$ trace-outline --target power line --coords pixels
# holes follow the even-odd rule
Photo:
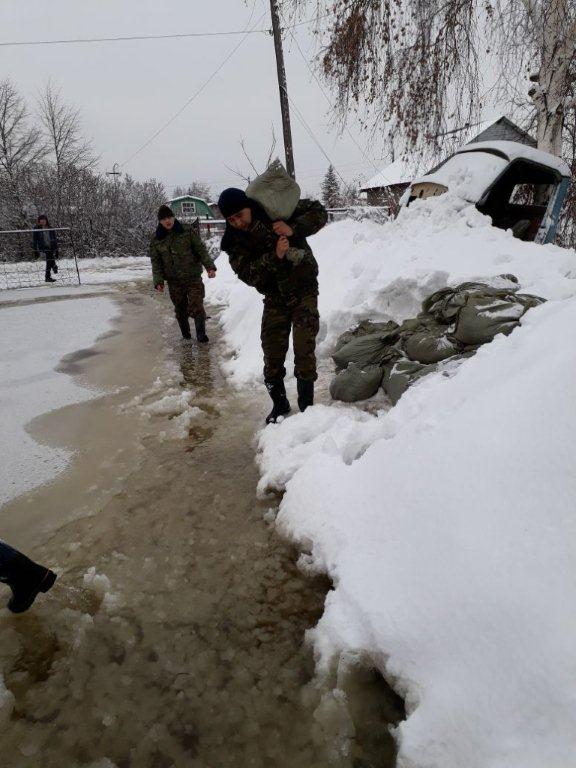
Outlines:
[[[327,102],[334,113],[338,112],[337,111],[315,72],[311,66],[303,52],[295,35],[290,27],[286,26],[285,28],[289,31],[292,39],[299,53]],[[346,124],[344,127],[348,135],[367,162],[371,164],[377,173],[381,174],[381,171],[374,161],[368,156],[367,152],[363,149]],[[391,181],[384,176],[381,176],[385,181]]]
[[[197,38],[227,36],[235,36],[245,34],[241,29],[237,31],[225,31],[194,33],[180,33],[157,35],[141,35],[112,37],[90,38],[62,39],[48,40],[28,41],[0,42],[0,47],[32,46],[51,45],[79,44],[90,43],[115,42],[139,41],[190,38]],[[256,34],[269,33],[268,29],[261,29],[257,30],[253,30],[248,34]]]
[[[212,32],[194,32],[152,35],[131,35],[112,37],[82,38],[47,40],[25,41],[6,41],[0,42],[0,47],[10,47],[56,45],[116,42],[139,41],[197,38],[203,38],[260,34],[271,34],[272,30],[268,28],[261,29],[216,31]],[[290,30],[300,26],[311,24],[324,17],[320,16],[288,26],[283,28]]]
[[[346,185],[347,183],[340,173],[337,168],[320,143],[309,124],[307,122],[303,115],[290,96],[288,96],[291,105],[294,109],[297,117],[316,145],[320,150],[329,163],[334,169],[336,173],[344,184]]]
[[[245,30],[243,37],[205,82],[200,86],[179,110],[163,125],[142,145],[125,161],[120,165],[124,167],[146,148],[184,112],[187,108],[207,87],[239,49],[254,29]],[[266,14],[265,10],[255,23],[256,27],[262,20]]]

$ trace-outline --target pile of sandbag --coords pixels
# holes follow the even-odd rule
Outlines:
[[[510,334],[527,310],[542,303],[544,299],[536,296],[519,293],[518,279],[511,274],[498,279],[495,286],[483,283],[469,282],[437,291],[424,301],[419,315],[400,324],[391,321],[384,323],[363,322],[339,338],[333,356],[338,372],[330,384],[332,398],[346,402],[355,402],[373,397],[381,386],[394,405],[410,385],[427,374],[437,370],[441,364],[471,356],[483,344],[490,342],[498,334]]]

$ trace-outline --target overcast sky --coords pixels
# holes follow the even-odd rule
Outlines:
[[[236,36],[25,47],[0,47],[0,77],[9,77],[31,104],[50,77],[61,89],[66,99],[81,109],[85,129],[101,159],[102,169],[109,170],[115,162],[122,164],[186,103],[243,38]],[[154,177],[162,180],[171,194],[173,187],[197,179],[209,182],[215,195],[225,186],[242,184],[225,166],[247,168],[238,143],[241,136],[259,167],[266,161],[273,124],[278,138],[278,151],[283,160],[282,136],[273,41],[268,34],[251,34],[203,93],[161,135],[121,169],[139,179]],[[220,0],[216,2],[189,0],[74,0],[0,0],[0,42],[30,40],[236,30],[252,26],[270,28],[269,0]],[[324,149],[345,179],[374,176],[375,167],[386,165],[385,147],[370,143],[369,162],[347,133],[338,136],[330,109],[300,53],[288,36],[285,46],[287,75],[291,96]],[[292,119],[297,177],[304,190],[316,191],[329,163],[293,113]],[[308,62],[312,61],[318,47],[309,25],[293,30]],[[365,152],[368,140],[353,119],[348,127]]]

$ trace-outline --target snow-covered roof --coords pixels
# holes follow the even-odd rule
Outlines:
[[[510,161],[518,159],[525,159],[551,168],[555,170],[563,176],[570,177],[570,169],[563,159],[554,155],[518,142],[506,141],[487,141],[485,142],[478,142],[464,146],[458,150],[458,154],[468,152],[483,150],[493,150],[503,153]]]
[[[380,188],[393,185],[410,183],[418,171],[417,161],[412,158],[399,158],[391,163],[362,186],[361,191]]]
[[[413,180],[413,184],[428,182],[443,185],[469,202],[477,203],[485,192],[511,162],[518,159],[525,159],[553,169],[563,176],[570,176],[569,168],[562,159],[521,143],[502,141],[472,143],[461,148],[434,171]]]
[[[173,203],[185,200],[192,200],[202,202],[208,204],[205,199],[192,195],[185,195],[177,197],[171,199],[166,202],[171,203]]]
[[[422,159],[413,157],[399,158],[391,163],[362,186],[361,192],[395,185],[411,183],[420,173],[426,170],[422,167]],[[475,137],[481,137],[483,133],[495,128],[501,123],[505,123],[504,127],[508,132],[516,130],[519,140],[523,133],[528,137],[526,133],[504,116],[495,118],[444,134],[449,137],[448,143],[456,142],[456,146],[461,145],[463,150],[467,144],[472,150],[485,145],[500,145],[517,144],[513,141],[501,141],[477,142]],[[428,162],[427,167],[437,164]],[[438,157],[436,162],[441,161]]]

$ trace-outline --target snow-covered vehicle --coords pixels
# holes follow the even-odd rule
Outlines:
[[[560,212],[570,184],[570,170],[566,163],[560,158],[520,143],[505,141],[490,141],[467,144],[424,176],[412,181],[402,199],[403,204],[407,206],[415,200],[441,195],[449,190],[471,203],[482,213],[491,217],[494,226],[503,229],[511,229],[515,236],[523,240],[541,243],[554,242]]]

